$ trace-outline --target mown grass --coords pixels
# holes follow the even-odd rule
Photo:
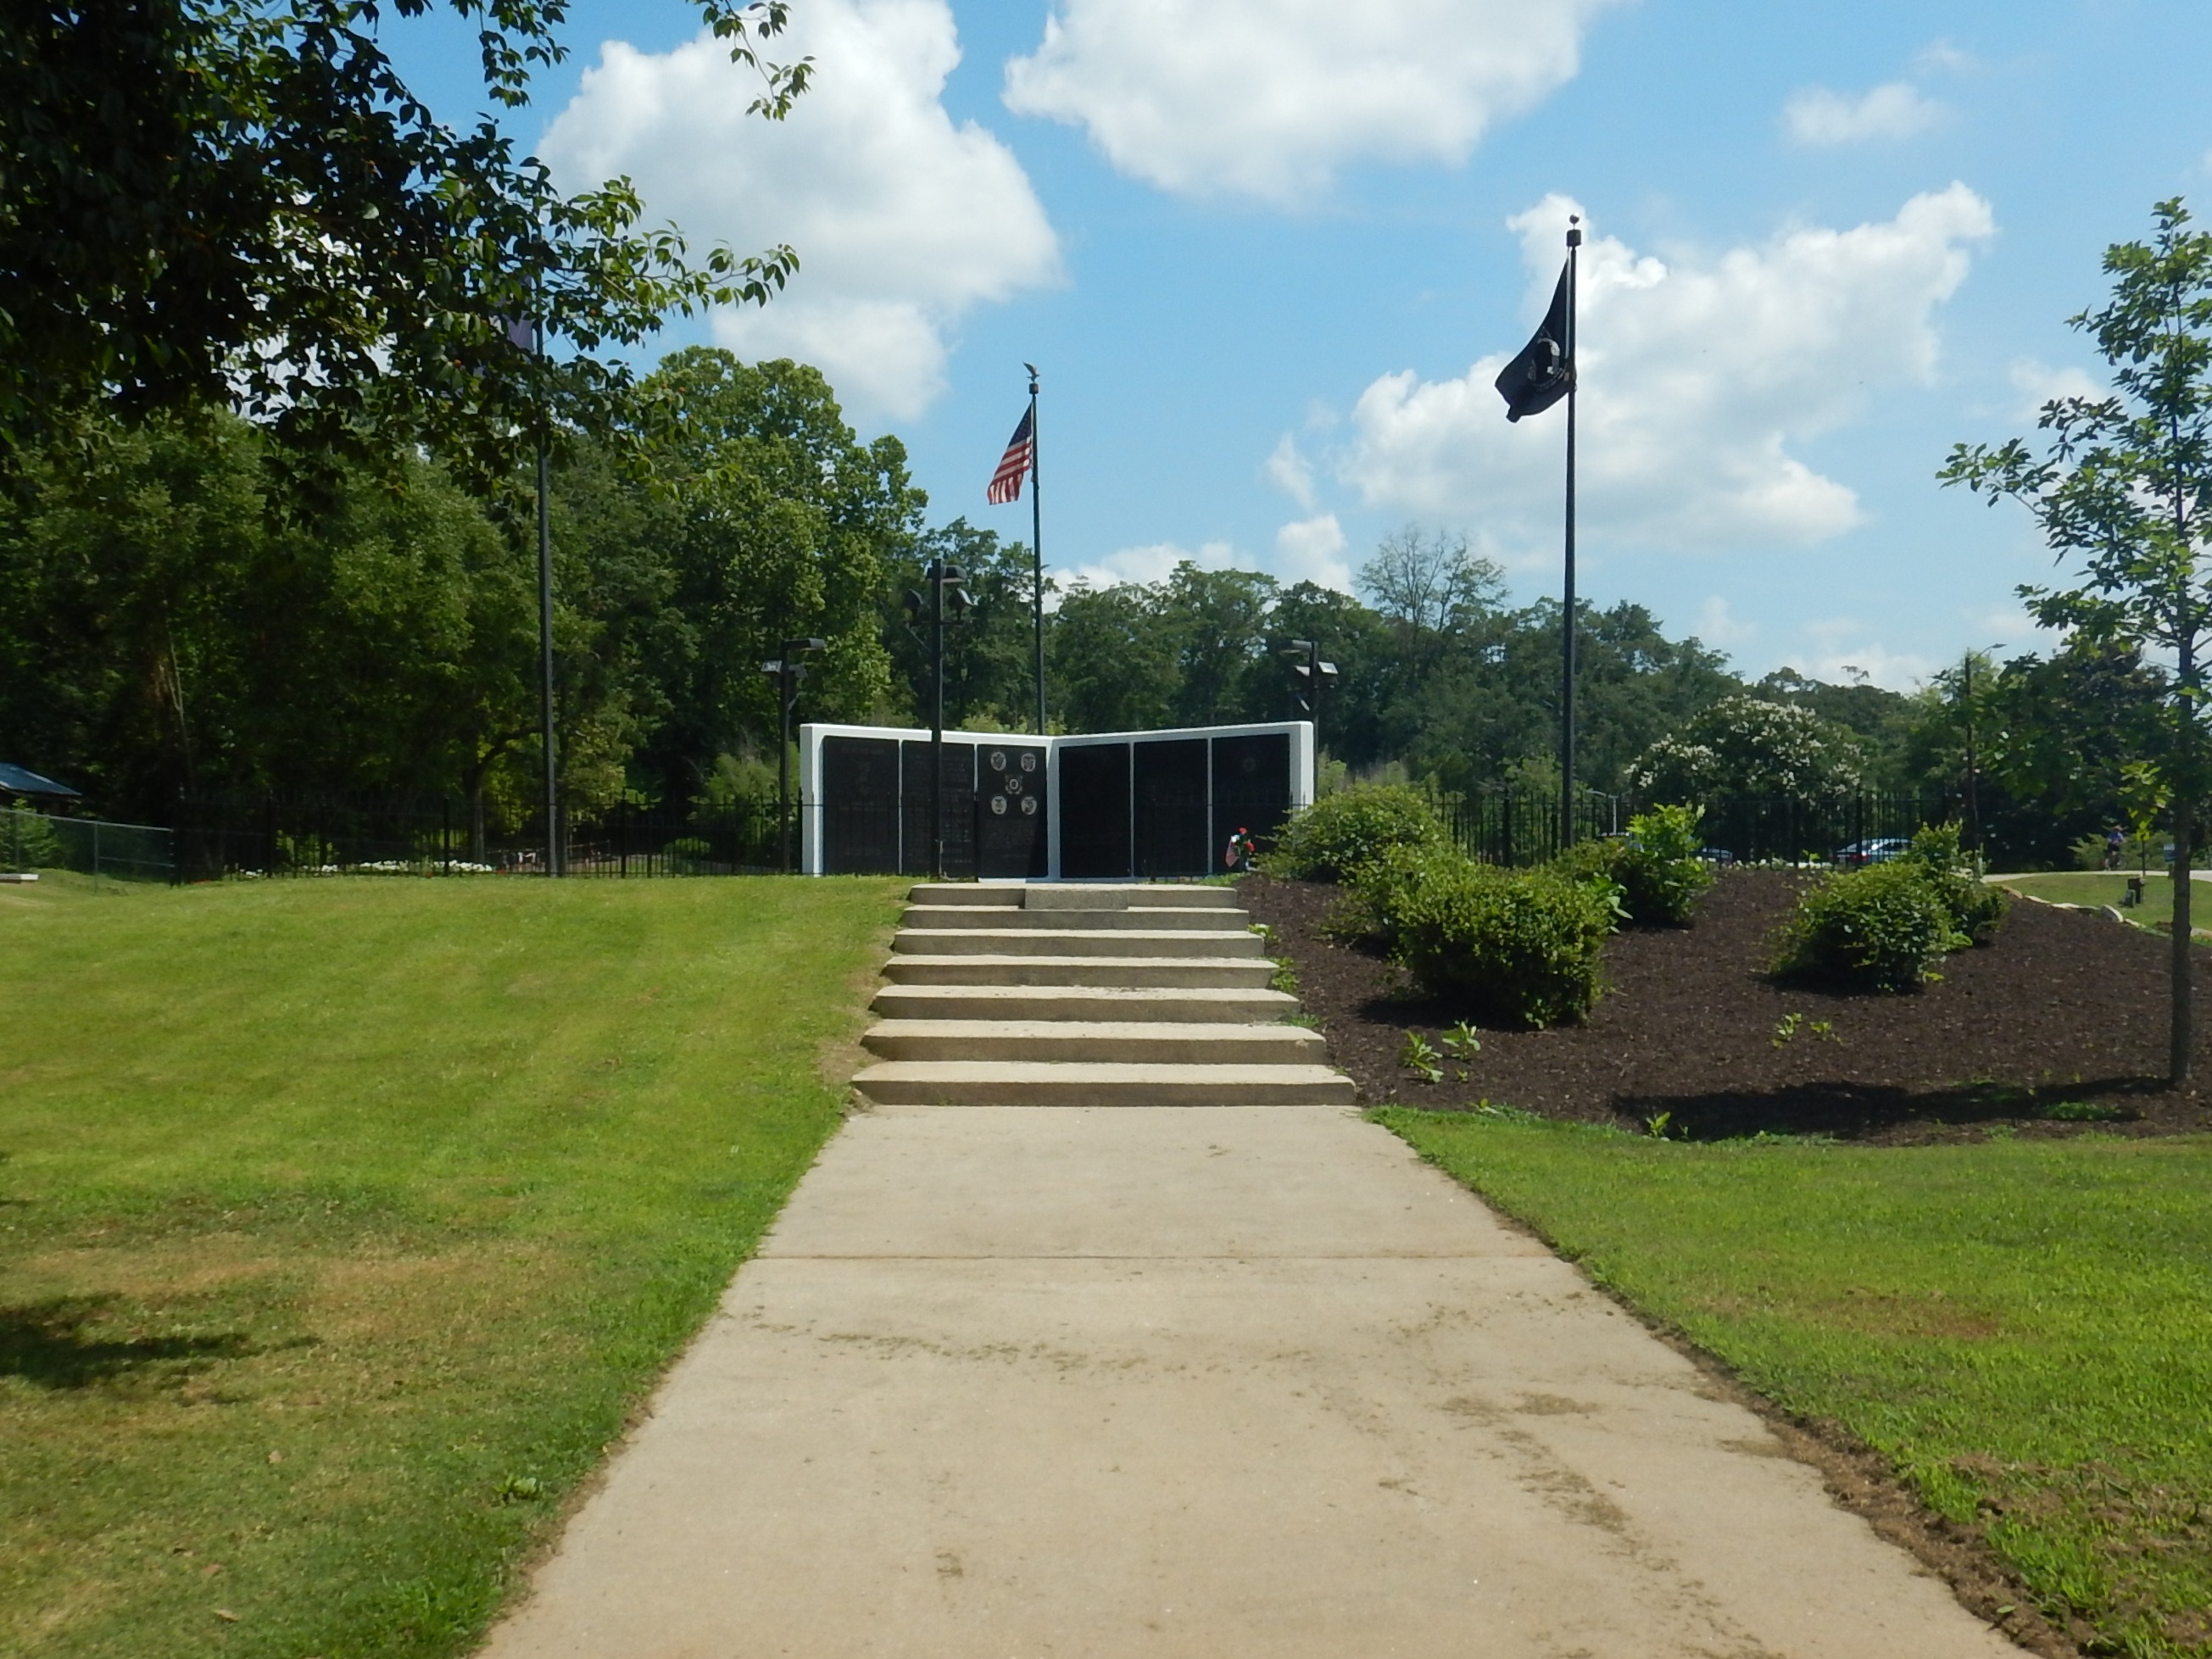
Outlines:
[[[891,882],[353,880],[148,891],[58,880],[0,896],[0,1653],[46,1655],[426,1656],[465,1652],[494,1612],[510,1577],[741,1261],[837,1121],[844,1089],[821,1057],[851,1032],[896,902]]]
[[[2088,1635],[2093,1650],[2143,1656],[2212,1655],[2212,1141],[2092,1139],[1893,1149],[1762,1142],[1681,1145],[1595,1129],[1387,1109],[1376,1115],[1423,1154],[1530,1225],[1626,1300],[1676,1327],[1788,1411],[1836,1423],[1887,1456],[1929,1507],[1978,1527],[2054,1620]]]
[[[2001,884],[2014,890],[2060,903],[2120,907],[2127,894],[2127,884],[2134,871],[2116,872],[2057,872],[2007,878]],[[2148,921],[2171,917],[2172,883],[2162,872],[2144,876],[2144,901],[2139,914]],[[2202,884],[2191,904],[2212,910],[2212,891]]]

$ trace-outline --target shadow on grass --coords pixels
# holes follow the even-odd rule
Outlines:
[[[1981,1081],[1929,1090],[1839,1082],[1796,1083],[1768,1090],[1718,1091],[1684,1096],[1624,1094],[1614,1097],[1612,1109],[1640,1125],[1665,1112],[1671,1136],[1693,1140],[1723,1140],[1759,1134],[1820,1135],[1847,1139],[1878,1134],[1908,1125],[1967,1125],[1999,1121],[2040,1121],[2082,1124],[2128,1121],[2139,1115],[2120,1099],[2165,1092],[2166,1079],[2132,1076],[2088,1079],[2060,1085],[2030,1086]]]
[[[48,1390],[77,1389],[130,1378],[159,1369],[173,1375],[178,1368],[191,1369],[210,1361],[242,1358],[256,1351],[241,1333],[222,1333],[210,1335],[107,1338],[88,1334],[88,1328],[108,1313],[118,1299],[112,1296],[65,1297],[0,1309],[0,1376],[15,1376]]]

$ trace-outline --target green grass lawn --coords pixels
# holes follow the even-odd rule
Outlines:
[[[2126,894],[2128,878],[2134,872],[2060,872],[2008,878],[2002,884],[2014,890],[2059,903],[2120,906]],[[2145,878],[2144,902],[2138,914],[2145,921],[2170,919],[2172,901],[2171,879],[2162,872],[2153,872]],[[2212,920],[2212,886],[2200,882],[2191,896],[2192,908]]]
[[[838,1121],[845,1073],[837,1069],[896,915],[898,883],[769,878],[638,882],[354,879],[148,890],[63,880],[0,890],[0,1653],[46,1655],[422,1656],[465,1652],[497,1607],[517,1564],[557,1526],[562,1504],[690,1333]]]
[[[1377,1115],[1431,1160],[1536,1229],[1610,1289],[1683,1332],[1791,1413],[1837,1423],[1887,1456],[1929,1505],[1955,1521],[1977,1524],[2057,1623],[2086,1622],[2104,1652],[2142,1656],[2212,1655],[2212,1141],[2088,1138],[1888,1150],[1769,1141],[1684,1146],[1591,1128],[1387,1109]]]

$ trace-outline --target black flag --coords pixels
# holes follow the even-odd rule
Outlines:
[[[1552,303],[1533,338],[1496,378],[1495,386],[1508,405],[1508,420],[1513,422],[1543,411],[1565,397],[1574,383],[1574,368],[1570,353],[1569,331],[1570,273],[1563,269]]]

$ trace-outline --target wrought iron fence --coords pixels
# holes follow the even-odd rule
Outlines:
[[[547,867],[544,817],[509,823],[478,822],[466,801],[453,797],[397,795],[377,797],[235,793],[191,797],[180,803],[178,860],[182,879],[362,875],[543,874]],[[771,873],[786,867],[786,824],[773,802],[757,807],[673,812],[642,809],[623,804],[562,823],[563,873],[577,877],[647,877]],[[795,838],[796,809],[788,829]]]
[[[73,871],[100,879],[168,882],[176,878],[175,836],[169,829],[96,819],[52,816],[21,809],[0,810],[0,869],[13,873],[29,873],[45,870]]]
[[[1700,828],[1704,842],[1715,856],[1747,862],[1776,860],[1829,862],[1852,844],[1878,839],[1907,839],[1921,826],[1957,817],[1956,802],[1942,795],[1863,793],[1814,804],[1782,797],[1728,796],[1708,802]],[[1506,866],[1530,866],[1553,859],[1560,849],[1561,804],[1557,796],[1498,786],[1480,787],[1470,794],[1434,797],[1434,804],[1462,849],[1481,861]],[[1631,797],[1583,791],[1577,798],[1575,813],[1576,840],[1624,833],[1641,804]]]

